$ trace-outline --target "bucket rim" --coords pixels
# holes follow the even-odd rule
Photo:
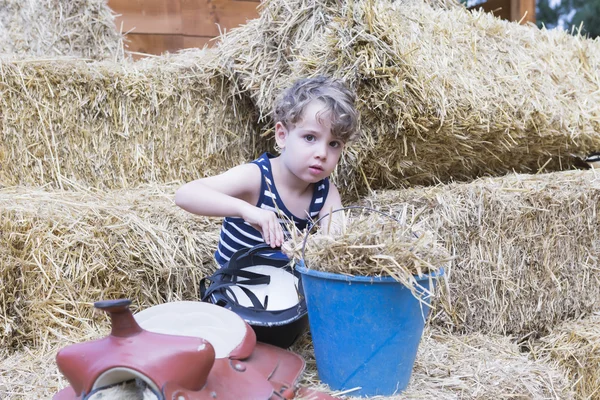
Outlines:
[[[377,282],[382,283],[398,283],[397,280],[390,276],[377,277],[363,276],[353,276],[327,272],[319,271],[307,268],[305,265],[304,260],[300,260],[293,266],[300,274],[325,279],[349,282],[356,282],[373,283]],[[421,276],[414,275],[414,277],[417,282],[426,281],[444,276],[444,268],[441,268],[433,273],[424,274]]]

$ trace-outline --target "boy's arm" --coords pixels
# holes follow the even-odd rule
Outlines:
[[[320,222],[320,227],[324,230],[325,234],[329,232],[333,233],[337,232],[341,229],[343,218],[343,212],[337,212],[330,215],[327,215],[334,211],[343,207],[338,189],[333,183],[330,183],[329,192],[326,200],[319,214],[319,218],[320,218],[326,215]]]
[[[261,232],[265,242],[273,247],[280,246],[283,242],[283,231],[274,212],[262,209],[249,202],[256,200],[261,186],[261,172],[255,164],[245,164],[233,168],[220,175],[196,180],[188,183],[179,188],[175,195],[175,203],[183,209],[194,214],[215,217],[240,217]]]

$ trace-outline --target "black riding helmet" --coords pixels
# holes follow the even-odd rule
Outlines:
[[[227,263],[210,277],[203,278],[200,282],[200,294],[202,301],[210,302],[227,308],[239,315],[253,328],[259,341],[286,348],[292,345],[308,326],[307,308],[302,285],[301,276],[292,266],[290,260],[278,249],[274,249],[264,243],[249,249],[242,249],[235,252]],[[206,280],[212,283],[206,288]]]

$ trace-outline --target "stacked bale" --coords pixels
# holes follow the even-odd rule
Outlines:
[[[175,188],[170,186],[103,193],[79,191],[46,191],[39,189],[5,189],[0,191],[0,248],[8,249],[9,255],[0,262],[0,282],[17,282],[16,288],[0,297],[0,308],[3,312],[3,331],[0,335],[0,342],[4,347],[45,346],[93,330],[97,322],[104,320],[104,313],[94,313],[92,303],[101,299],[131,298],[136,309],[178,299],[198,299],[198,280],[214,270],[213,255],[218,239],[219,220],[204,218],[194,218],[174,205],[172,199]]]
[[[447,274],[449,290],[445,291],[433,314],[435,323],[447,326],[455,331],[495,333],[521,335],[542,334],[565,320],[587,315],[596,310],[600,300],[600,287],[596,264],[600,255],[600,234],[598,227],[600,220],[600,177],[594,170],[562,172],[538,175],[511,175],[500,178],[483,178],[470,183],[460,183],[377,193],[366,199],[365,203],[397,215],[408,223],[415,224],[414,229],[434,232],[445,245],[447,250],[455,257]]]
[[[549,356],[567,370],[579,397],[583,399],[598,399],[600,395],[600,315],[596,314],[590,317],[575,321],[566,322],[555,328],[549,335],[544,337],[534,345],[534,353],[543,358]]]
[[[12,255],[12,249],[1,245],[0,250],[0,348],[3,344],[8,342],[7,338],[13,335],[13,331],[19,323],[19,314],[15,312],[19,297],[22,290],[20,276],[21,278],[19,263]],[[0,232],[0,243],[4,243],[8,242],[7,238],[14,233],[2,229]],[[0,211],[0,218],[3,218],[3,213]],[[5,267],[12,264],[11,268]]]
[[[573,395],[564,371],[546,358],[533,360],[519,353],[517,346],[507,337],[477,335],[450,335],[437,331],[429,331],[424,337],[418,354],[412,379],[406,391],[400,395],[387,397],[377,396],[378,399],[395,399],[453,400],[458,398],[479,399],[518,398],[537,399],[572,399]],[[0,397],[12,400],[21,400],[35,398],[50,398],[52,394],[68,384],[58,372],[54,360],[54,355],[58,348],[53,348],[44,351],[20,352],[6,356],[0,367]],[[292,349],[304,356],[307,361],[307,370],[301,385],[329,390],[318,381],[312,344],[308,335]],[[130,400],[141,400],[143,397],[125,397]],[[101,397],[116,399],[121,397]]]
[[[500,20],[488,14],[467,11],[463,6],[448,7],[438,3],[431,5],[420,0],[332,1],[328,0],[292,1],[271,0],[264,3],[260,17],[222,37],[218,51],[239,86],[252,96],[263,116],[267,115],[278,92],[299,77],[326,74],[345,79],[358,93],[362,137],[344,156],[338,169],[338,180],[346,194],[366,193],[367,189],[397,188],[410,184],[428,184],[452,179],[461,180],[489,174],[502,174],[513,171],[522,172],[552,171],[570,167],[576,156],[600,149],[600,97],[598,73],[600,69],[600,43],[558,31],[548,31]]]
[[[249,159],[265,145],[259,134],[270,129],[268,114],[277,92],[301,76],[327,74],[345,79],[358,93],[362,138],[345,153],[336,176],[347,196],[378,189],[519,171],[555,170],[571,166],[573,156],[600,149],[599,42],[500,21],[482,13],[470,13],[453,1],[390,1],[273,0],[265,2],[260,18],[226,35],[216,53],[195,50],[135,63],[91,62],[78,59],[30,60],[3,59],[0,66],[0,186],[47,185],[55,189],[12,188],[0,190],[0,345],[13,349],[32,345],[42,350],[9,355],[0,367],[0,397],[27,398],[38,388],[42,398],[56,390],[55,370],[48,384],[27,378],[44,367],[29,368],[25,362],[54,364],[47,351],[57,342],[82,341],[104,324],[104,315],[93,312],[92,302],[102,298],[130,297],[139,308],[177,299],[197,299],[197,280],[213,270],[212,256],[218,235],[217,221],[192,217],[171,204],[175,185],[105,192],[83,188],[134,188],[142,183],[187,180],[218,172]],[[434,322],[457,331],[525,335],[544,333],[564,319],[588,315],[599,301],[600,293],[594,274],[600,243],[597,232],[599,181],[592,172],[509,177],[372,195],[366,202],[416,221],[422,229],[436,232],[456,258],[448,272],[449,289],[439,303]],[[518,396],[529,398],[572,398],[561,370],[542,361],[528,361],[508,339],[477,334],[454,336],[437,333],[423,340],[412,386],[400,398],[491,398]],[[68,45],[50,47],[58,54],[77,54],[84,46],[67,41]],[[46,43],[24,45],[33,54]]]
[[[574,398],[569,381],[564,371],[548,358],[542,358],[535,360],[520,352],[518,347],[511,338],[495,335],[472,334],[468,335],[456,335],[433,331],[424,337],[415,364],[411,386],[397,399],[427,398],[431,400],[448,400],[460,398],[471,399],[498,399],[502,398],[545,399],[570,399]]]
[[[50,399],[59,389],[68,385],[67,381],[58,370],[55,361],[56,352],[60,349],[56,347],[49,349],[37,349],[10,354],[7,352],[0,351],[0,392],[0,398],[10,400]]]
[[[256,134],[253,109],[247,99],[235,95],[235,90],[219,72],[219,65],[209,51],[192,50],[173,56],[160,57],[136,63],[89,62],[74,59],[27,61],[3,60],[0,66],[0,163],[4,166],[0,172],[0,185],[50,185],[68,188],[71,184],[101,188],[115,188],[130,187],[149,182],[170,182],[176,180],[192,180],[208,174],[214,174],[252,158]]]
[[[573,395],[565,371],[547,357],[540,357],[535,360],[519,352],[518,346],[508,337],[478,334],[462,335],[451,334],[435,329],[426,329],[419,348],[410,383],[406,390],[399,395],[386,397],[378,396],[373,397],[393,400],[412,399],[440,400],[517,398],[536,399],[572,399]],[[324,390],[329,389],[319,383],[312,344],[310,336],[306,336],[292,348],[307,360],[307,370],[302,382],[303,386],[320,386]],[[357,399],[349,392],[350,399]]]
[[[0,53],[39,58],[63,56],[71,56],[95,59],[123,59],[123,36],[115,28],[114,15],[108,6],[106,0],[1,0],[0,5]]]
[[[448,400],[460,398],[477,399],[517,398],[540,399],[572,399],[573,395],[565,372],[547,359],[533,360],[519,352],[518,346],[509,338],[496,335],[485,336],[480,334],[462,335],[447,334],[440,332],[431,332],[423,338],[415,364],[411,384],[403,394],[389,398],[398,400],[421,398],[433,400]]]

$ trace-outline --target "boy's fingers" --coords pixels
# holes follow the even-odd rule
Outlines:
[[[277,236],[276,227],[273,223],[271,232],[272,238],[272,246],[273,248],[277,246]]]
[[[279,224],[276,220],[274,223],[273,236],[273,247],[277,247],[280,246],[279,241],[278,228],[279,230]]]
[[[271,247],[274,248],[278,246],[278,238],[277,231],[279,223],[278,222],[275,214],[274,213],[270,222],[271,229],[270,231],[272,240],[271,243]]]
[[[274,247],[279,247],[281,246],[280,239],[280,226],[278,222],[276,220],[273,235],[274,233]]]
[[[263,237],[265,241],[266,244],[270,244],[270,242],[269,227],[267,223],[263,228]]]
[[[272,247],[273,247],[273,243],[272,230],[271,221],[269,220],[266,225],[267,231],[266,237],[269,238],[265,241],[267,241],[267,245],[268,244]]]
[[[283,244],[284,239],[283,230],[279,224],[278,225],[278,246],[282,246]]]

